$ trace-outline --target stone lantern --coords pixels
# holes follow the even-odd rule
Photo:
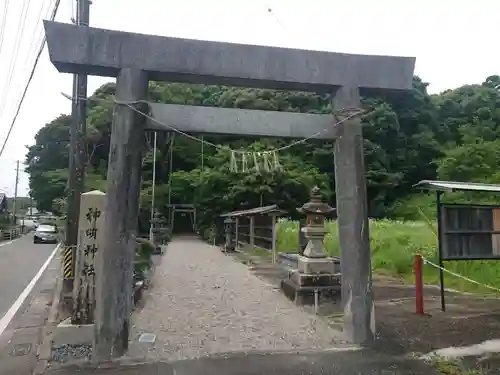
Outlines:
[[[225,239],[224,251],[233,251],[234,249],[234,245],[232,239],[232,229],[233,221],[230,217],[226,217],[224,221]]]
[[[151,221],[156,229],[159,228],[159,227],[163,220],[162,221],[161,214],[157,211],[155,211],[153,217],[153,219]]]
[[[327,256],[323,243],[326,231],[325,224],[325,217],[335,211],[335,208],[322,201],[320,190],[316,185],[311,191],[310,201],[305,204],[297,210],[306,215],[306,225],[303,229],[307,244],[303,253],[299,258],[299,271],[306,273],[334,273],[334,263]]]
[[[319,187],[314,187],[311,191],[310,201],[305,204],[297,210],[306,216],[306,224],[303,228],[304,237],[308,241],[303,254],[298,256],[297,269],[290,272],[288,278],[281,280],[281,288],[287,297],[293,300],[298,304],[314,304],[316,309],[318,308],[320,295],[324,298],[332,298],[340,292],[340,280],[341,276],[336,270],[336,264],[338,260],[327,255],[323,243],[326,231],[325,226],[325,217],[335,211],[335,209],[322,201]]]
[[[161,220],[160,213],[157,211],[155,211],[151,220],[151,228],[150,241],[155,242],[159,233],[160,226]]]
[[[153,242],[160,244],[165,244],[168,237],[168,229],[166,225],[166,221],[158,211],[155,211],[153,218],[151,221],[152,223]]]

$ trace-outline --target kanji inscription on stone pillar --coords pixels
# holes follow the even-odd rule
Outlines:
[[[90,324],[94,322],[96,269],[95,262],[96,255],[102,245],[102,241],[104,220],[104,211],[106,194],[97,190],[81,194],[81,207],[79,221],[79,230],[76,261],[74,289],[73,293],[74,299],[74,321],[80,324]]]

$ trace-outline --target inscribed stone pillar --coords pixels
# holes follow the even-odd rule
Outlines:
[[[80,205],[80,213],[78,225],[78,241],[76,255],[75,274],[73,294],[74,307],[73,312],[73,323],[82,324],[93,324],[95,308],[95,289],[96,273],[95,260],[97,253],[102,246],[104,222],[104,210],[106,194],[100,191],[92,191],[81,194]]]
[[[111,134],[107,178],[105,232],[102,251],[98,253],[97,273],[99,276],[96,289],[96,310],[95,339],[93,357],[94,362],[100,362],[124,355],[128,347],[129,320],[133,304],[133,263],[135,252],[139,205],[139,194],[141,174],[141,160],[144,147],[144,131],[145,117],[141,114],[148,111],[147,106],[141,102],[147,99],[148,89],[148,77],[146,72],[129,68],[122,68],[119,73],[117,79],[116,98],[117,102],[113,118]]]
[[[355,343],[363,343],[373,340],[375,335],[375,323],[371,268],[371,257],[367,203],[363,142],[361,119],[357,117],[337,125],[337,137],[334,150],[335,164],[335,177],[339,242],[341,253],[342,291],[342,303],[344,307],[344,331],[348,339]],[[351,108],[360,108],[360,102],[359,89],[354,87],[340,87],[336,94],[333,103],[336,110]]]

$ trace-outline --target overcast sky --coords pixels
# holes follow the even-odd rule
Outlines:
[[[457,1],[447,0],[267,0],[190,0],[176,1],[154,0],[93,0],[90,16],[90,25],[96,27],[186,38],[355,53],[416,56],[416,73],[429,83],[431,93],[468,84],[482,82],[487,76],[500,73],[500,54],[498,46],[493,43],[497,35],[500,4],[498,0]],[[46,16],[53,0],[10,0],[3,44],[0,55],[0,146],[4,140],[34,60],[35,50],[43,31],[39,20]],[[59,93],[71,93],[72,76],[58,73],[51,64],[45,49],[21,111],[6,148],[0,159],[0,189],[14,195],[16,160],[24,161],[27,145],[33,144],[35,134],[43,125],[62,113],[69,113],[72,104]],[[74,7],[73,0],[62,0],[56,21],[70,22]],[[90,77],[89,82],[89,95],[108,79]],[[26,195],[28,190],[28,175],[20,174],[19,195]],[[23,25],[23,5],[28,4],[22,36],[16,41],[16,33]],[[13,64],[13,73],[9,75],[9,67],[15,54],[15,46],[19,46],[17,58]],[[0,17],[7,1],[0,0]]]

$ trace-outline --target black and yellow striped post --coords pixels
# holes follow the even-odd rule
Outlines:
[[[63,247],[62,250],[62,260],[63,272],[63,276],[65,279],[69,279],[73,278],[73,249],[72,245],[67,247]]]

